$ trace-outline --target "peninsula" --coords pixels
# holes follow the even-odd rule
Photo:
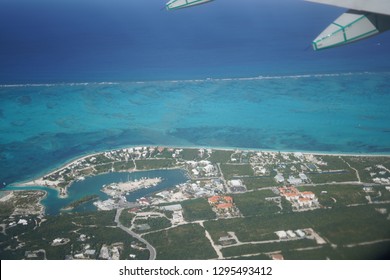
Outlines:
[[[99,211],[87,213],[64,213],[56,217],[45,216],[45,222],[12,213],[12,205],[6,201],[9,195],[0,200],[1,206],[6,205],[10,209],[2,219],[2,228],[5,233],[19,232],[12,229],[21,220],[19,227],[31,225],[35,229],[19,237],[20,246],[5,252],[14,257],[25,254],[33,256],[43,252],[51,252],[47,258],[120,259],[318,259],[384,258],[390,247],[390,157],[366,155],[334,155],[294,152],[282,152],[228,149],[155,147],[134,147],[102,152],[82,157],[42,177],[22,184],[32,186],[41,185],[57,189],[62,196],[66,196],[68,188],[77,180],[84,180],[88,177],[113,172],[131,172],[147,170],[182,169],[188,175],[188,181],[142,198],[131,205],[124,202],[126,193],[158,184],[165,178],[155,177],[128,180],[124,182],[113,182],[102,187],[102,191],[112,197],[107,201],[96,201]],[[36,250],[35,233],[46,240]],[[54,236],[59,249],[54,252],[52,246]],[[1,248],[13,248],[10,242],[2,243]],[[79,235],[74,242],[62,242],[75,239],[74,234]],[[18,213],[25,213],[20,209],[24,204],[18,206]],[[18,205],[18,200],[12,200],[13,205]]]

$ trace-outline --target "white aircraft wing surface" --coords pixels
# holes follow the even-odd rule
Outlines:
[[[314,49],[317,50],[326,49],[346,44],[372,36],[390,29],[390,0],[306,0],[306,1],[342,7],[350,9],[350,10],[343,14],[332,23],[322,32],[317,37],[312,43]]]
[[[381,14],[390,15],[390,0],[306,0],[306,1],[336,6],[350,9],[375,13]]]
[[[204,4],[214,0],[170,0],[166,5],[166,7],[168,10],[179,9],[193,6],[201,4]]]

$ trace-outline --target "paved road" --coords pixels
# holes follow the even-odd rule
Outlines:
[[[119,228],[123,230],[136,239],[145,244],[150,253],[149,260],[155,260],[156,256],[156,251],[154,247],[147,241],[141,237],[141,236],[130,230],[126,227],[121,224],[119,220],[120,215],[123,210],[123,208],[118,208],[116,214],[115,218],[115,222]]]

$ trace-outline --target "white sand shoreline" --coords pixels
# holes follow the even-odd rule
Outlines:
[[[283,154],[300,153],[306,155],[329,156],[335,156],[358,157],[390,157],[390,154],[374,154],[352,153],[323,152],[317,151],[289,151],[265,149],[248,148],[226,147],[193,146],[180,146],[158,145],[133,145],[131,146],[126,146],[120,147],[113,149],[107,150],[103,150],[99,152],[95,152],[75,158],[63,164],[59,167],[47,173],[42,176],[35,179],[10,184],[11,186],[16,187],[35,186],[50,187],[59,191],[55,186],[60,182],[56,181],[50,181],[43,179],[43,178],[51,175],[74,164],[87,158],[91,157],[107,152],[124,149],[128,149],[140,147],[163,147],[169,149],[209,149],[223,151],[232,151],[255,152],[260,152],[279,153]],[[136,172],[137,170],[132,171]]]

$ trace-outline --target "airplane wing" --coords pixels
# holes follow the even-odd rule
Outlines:
[[[346,44],[372,36],[390,29],[390,0],[305,0],[307,1],[317,3],[326,4],[351,9],[339,17],[320,34],[312,43],[314,49],[319,50],[326,49]]]
[[[390,15],[390,1],[388,0],[305,0],[309,2],[310,2],[326,4],[341,7],[360,11],[364,11],[381,14]]]
[[[214,0],[170,0],[166,5],[167,10],[170,10],[184,8],[201,4],[204,4]]]

